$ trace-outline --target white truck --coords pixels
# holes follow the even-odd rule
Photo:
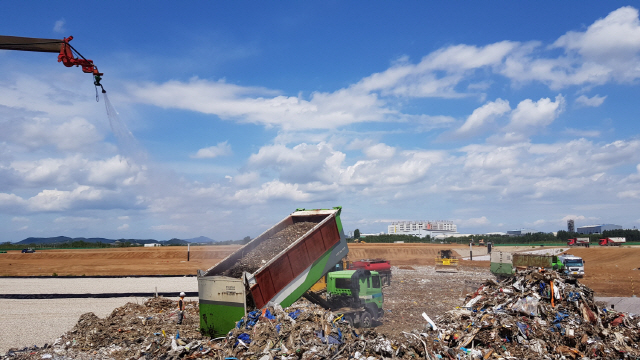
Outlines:
[[[576,256],[570,255],[561,255],[557,257],[559,261],[560,260],[564,266],[564,270],[563,270],[566,274],[576,278],[583,278],[585,273],[584,268],[584,262],[582,258]]]

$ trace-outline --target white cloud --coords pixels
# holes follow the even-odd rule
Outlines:
[[[394,156],[397,150],[393,147],[381,143],[362,149],[365,155],[370,158],[390,158]]]
[[[117,230],[122,231],[128,230],[129,228],[129,224],[124,224],[122,225],[118,227],[117,226]]]
[[[581,106],[588,107],[598,107],[602,105],[607,97],[608,96],[604,96],[594,95],[593,97],[589,98],[585,95],[581,95],[575,100],[576,104]]]
[[[61,191],[56,189],[52,190],[43,190],[35,196],[29,199],[29,209],[33,211],[60,211],[70,209],[75,202],[94,201],[101,200],[105,194],[103,191],[87,186],[78,186],[77,188],[71,191]]]
[[[543,98],[534,103],[531,99],[527,99],[520,102],[517,107],[512,113],[510,122],[506,129],[520,131],[526,131],[531,129],[542,128],[547,126],[553,122],[564,109],[564,105],[565,101],[563,95],[557,95],[554,102],[547,98]]]
[[[508,100],[497,99],[495,102],[489,102],[474,110],[461,127],[455,131],[458,134],[472,134],[484,127],[489,122],[511,110]]]
[[[502,62],[505,56],[518,45],[514,42],[503,41],[482,47],[463,45],[456,45],[435,51],[425,57],[417,64],[410,64],[407,58],[402,58],[384,72],[374,74],[360,81],[354,88],[367,92],[380,91],[384,95],[388,95],[412,97],[460,97],[455,88],[464,77],[467,71],[484,67],[496,66]],[[444,71],[444,75],[438,76],[437,71]]]
[[[297,202],[305,202],[311,200],[311,195],[300,190],[298,184],[285,183],[275,180],[262,184],[261,188],[253,189],[244,189],[236,192],[233,198],[242,204],[263,203],[276,200],[287,200]]]
[[[473,227],[482,226],[490,224],[490,222],[486,216],[481,216],[483,217],[464,219],[456,219],[455,222],[459,227]]]
[[[601,132],[597,130],[584,130],[578,129],[568,128],[564,130],[564,133],[572,136],[583,137],[597,137],[601,136]]]
[[[359,122],[378,121],[382,120],[384,115],[396,112],[383,108],[384,103],[374,94],[368,94],[347,89],[341,89],[332,93],[314,92],[309,100],[291,96],[274,95],[279,92],[255,87],[243,87],[226,83],[222,81],[213,82],[204,80],[193,79],[187,83],[175,81],[171,81],[161,84],[130,85],[129,90],[138,101],[166,108],[176,108],[217,115],[224,119],[236,120],[242,123],[254,123],[269,126],[280,126],[286,129],[322,129],[333,128]]]
[[[193,158],[214,158],[220,156],[224,156],[229,155],[232,153],[230,145],[226,142],[219,143],[215,146],[199,149],[197,153],[191,156]]]
[[[54,32],[59,33],[64,33],[66,30],[64,26],[65,26],[65,21],[64,19],[60,19],[55,22],[53,29]]]
[[[577,32],[571,31],[560,37],[553,45],[571,51],[575,51],[590,61],[606,64],[613,70],[625,72],[630,70],[638,76],[638,70],[632,69],[621,69],[617,67],[632,61],[636,63],[638,52],[640,48],[640,23],[638,19],[638,10],[629,6],[617,9],[604,18],[596,21],[584,32]]]
[[[28,186],[41,186],[45,184],[52,186],[63,186],[74,182],[89,185],[96,185],[110,187],[138,184],[146,181],[145,168],[134,163],[129,159],[125,159],[118,155],[102,160],[90,161],[78,155],[64,158],[46,158],[34,161],[14,161],[10,166],[24,183]]]

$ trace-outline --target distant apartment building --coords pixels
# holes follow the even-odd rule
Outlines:
[[[392,224],[388,226],[388,234],[395,234],[412,235],[422,237],[429,235],[432,237],[445,234],[449,235],[457,234],[457,226],[452,221],[439,220],[435,221],[402,221],[392,222]]]
[[[618,225],[610,224],[603,224],[599,225],[593,225],[578,227],[576,232],[582,234],[600,234],[604,231],[609,230],[622,230],[622,226]]]

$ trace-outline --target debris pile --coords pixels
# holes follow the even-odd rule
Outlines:
[[[424,312],[421,328],[392,337],[380,334],[374,329],[353,328],[339,313],[333,313],[312,304],[301,301],[286,309],[271,303],[265,309],[249,312],[225,337],[213,339],[201,336],[198,330],[197,304],[188,302],[184,325],[175,325],[175,302],[163,298],[149,300],[143,305],[129,304],[117,309],[107,318],[101,320],[90,313],[82,316],[75,327],[56,341],[54,345],[39,349],[14,350],[6,355],[6,359],[143,359],[296,360],[329,359],[333,360],[418,359],[469,359],[478,360],[501,359],[637,359],[640,355],[640,317],[598,307],[594,302],[592,290],[556,272],[527,271],[501,282],[487,280],[458,307],[433,320]]]
[[[267,261],[273,258],[314,227],[318,223],[308,222],[299,222],[288,226],[262,242],[255,248],[246,254],[240,259],[230,268],[220,275],[236,278],[240,278],[243,272],[253,273],[268,262]]]
[[[192,353],[198,350],[209,338],[201,335],[199,331],[199,314],[198,303],[187,301],[185,307],[183,325],[177,325],[177,302],[161,297],[148,299],[144,304],[128,303],[116,309],[102,320],[92,313],[82,314],[74,328],[64,334],[51,345],[19,349],[11,349],[1,358],[12,359],[102,359],[176,358],[180,355]]]
[[[603,358],[607,359],[638,358],[640,354],[640,316],[620,313],[599,307],[594,303],[592,290],[570,278],[554,271],[544,272],[529,270],[499,283],[488,279],[475,293],[468,296],[463,307],[449,311],[437,319],[437,323],[424,333],[412,335],[425,342],[426,358],[437,358],[441,356],[453,358],[482,359],[496,358],[531,359],[554,359]]]

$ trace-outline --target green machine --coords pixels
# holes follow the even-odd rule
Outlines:
[[[343,315],[345,320],[357,326],[368,327],[372,327],[372,321],[380,318],[383,314],[383,306],[384,300],[380,275],[378,272],[365,270],[344,270],[340,271],[330,272],[327,276],[327,283],[326,304],[318,303],[328,308],[334,312]]]

